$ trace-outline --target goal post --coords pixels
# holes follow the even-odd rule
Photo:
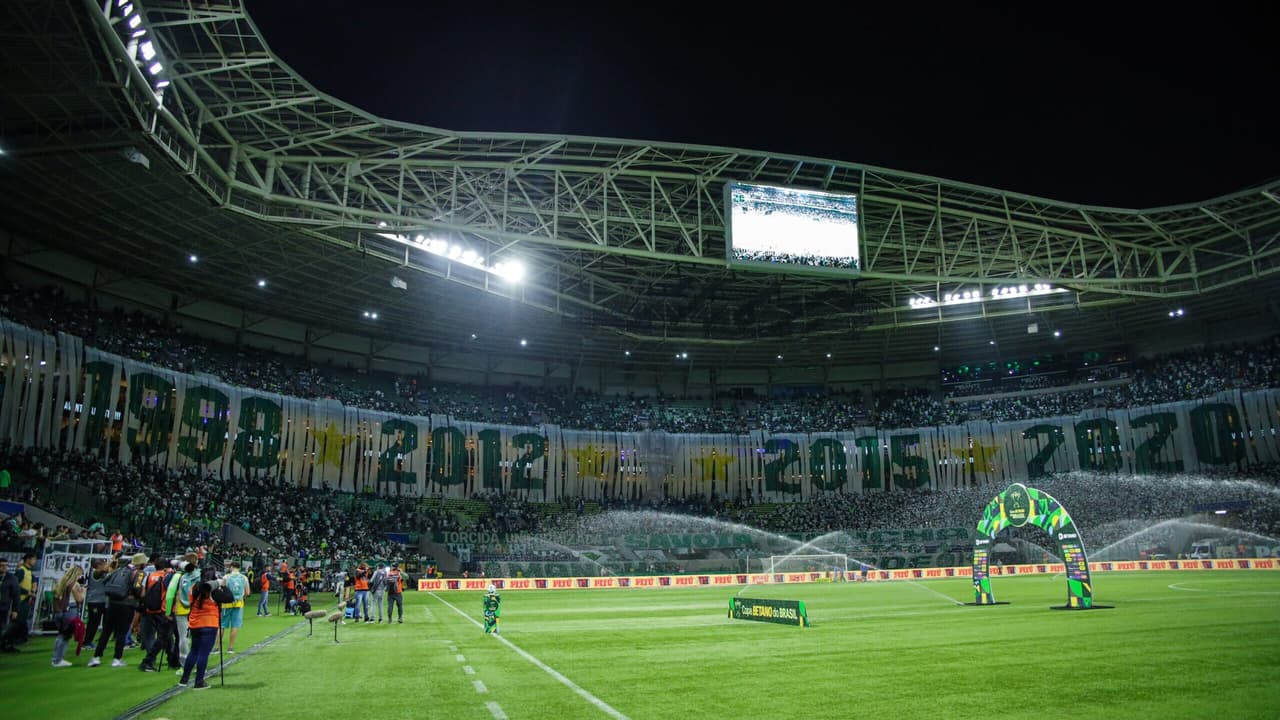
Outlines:
[[[833,580],[844,580],[849,579],[849,567],[850,561],[848,555],[837,553],[815,553],[807,554],[774,555],[764,559],[764,570],[768,574],[807,572],[819,572],[829,574]]]

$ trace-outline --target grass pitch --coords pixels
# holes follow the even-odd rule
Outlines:
[[[1010,605],[970,608],[971,584],[962,578],[933,581],[638,590],[504,592],[501,637],[482,634],[480,593],[407,594],[405,624],[342,625],[335,645],[331,626],[320,621],[312,638],[292,617],[247,618],[242,650],[254,641],[295,628],[247,657],[242,654],[210,691],[184,690],[138,718],[221,719],[226,717],[311,718],[333,714],[492,720],[496,718],[795,718],[873,716],[901,718],[1275,718],[1280,711],[1280,573],[1217,571],[1095,573],[1095,600],[1116,609],[1079,612],[1050,610],[1066,600],[1063,576],[994,577],[995,598]],[[25,717],[113,718],[176,684],[173,673],[138,673],[139,651],[126,651],[129,668],[85,668],[86,654],[65,670],[49,668],[49,638],[29,642],[20,655],[0,656],[0,682],[9,698],[20,688]],[[803,628],[727,619],[728,598],[740,591],[745,596],[804,600],[813,626]]]

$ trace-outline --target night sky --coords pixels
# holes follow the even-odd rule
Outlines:
[[[813,3],[776,3],[759,12],[746,3],[715,3],[714,10],[689,10],[698,3],[596,3],[585,5],[244,0],[272,50],[317,88],[382,117],[453,130],[567,134],[724,146],[861,163],[1074,202],[1125,207],[1148,207],[1207,199],[1280,177],[1280,52],[1273,42],[1280,15],[1265,3],[1204,5],[1176,15],[1170,3],[1152,8],[1048,4],[1043,9],[971,3],[935,8],[898,2],[891,8],[825,9]]]

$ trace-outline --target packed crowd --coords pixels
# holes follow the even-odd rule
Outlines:
[[[28,479],[21,488],[13,488],[18,498],[48,510],[76,514],[43,501],[48,498],[78,497],[88,509],[78,520],[86,528],[75,535],[105,542],[110,534],[123,533],[129,546],[166,549],[205,547],[217,555],[245,557],[255,554],[255,548],[229,541],[224,525],[230,523],[266,543],[283,556],[306,559],[312,557],[343,565],[351,559],[388,558],[417,559],[417,553],[386,539],[387,528],[401,531],[419,525],[419,509],[409,500],[387,499],[376,514],[351,501],[350,494],[280,485],[271,477],[218,478],[188,470],[173,470],[146,464],[105,463],[79,452],[0,446],[0,466]],[[57,533],[44,533],[32,523],[36,536],[25,530],[19,545],[36,548],[46,539],[57,539]],[[457,520],[446,516],[429,520],[427,527],[448,527]]]
[[[681,433],[816,432],[871,425],[886,428],[919,427],[975,420],[1002,421],[1071,414],[1093,407],[1118,408],[1205,397],[1223,389],[1280,387],[1280,336],[1258,343],[1193,350],[1117,366],[1080,368],[1072,373],[1021,377],[1015,393],[974,403],[941,401],[928,389],[907,386],[889,389],[872,396],[838,392],[770,398],[762,397],[699,399],[605,395],[581,390],[522,387],[485,387],[435,382],[422,375],[395,375],[313,364],[291,356],[243,347],[232,347],[188,335],[180,326],[169,327],[141,313],[99,312],[53,288],[27,289],[11,284],[0,295],[0,314],[43,332],[65,331],[82,337],[88,346],[187,372],[206,373],[231,384],[306,398],[330,398],[352,406],[422,415],[441,414],[460,420],[519,425],[554,424],[562,427],[614,431],[663,431]],[[1018,394],[1063,383],[1073,388],[1123,376],[1126,382],[1045,394]]]

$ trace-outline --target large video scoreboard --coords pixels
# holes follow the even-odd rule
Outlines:
[[[849,276],[860,271],[858,220],[858,204],[856,195],[735,182],[726,184],[727,263],[732,267],[744,269]]]

